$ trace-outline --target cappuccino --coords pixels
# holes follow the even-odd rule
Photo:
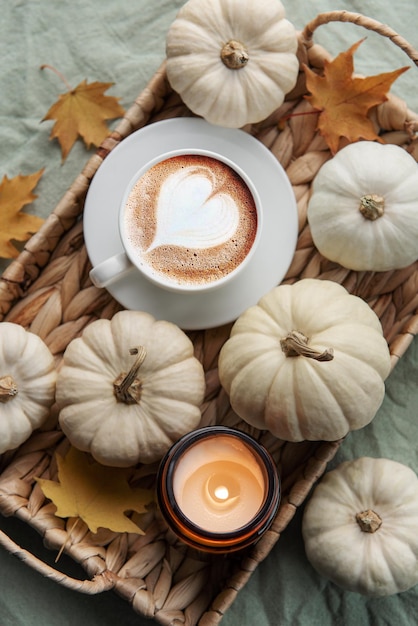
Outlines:
[[[166,159],[154,165],[141,176],[132,187],[126,201],[123,219],[123,226],[131,260],[142,268],[147,274],[168,284],[180,286],[206,286],[227,276],[241,264],[250,252],[257,234],[258,220],[256,204],[252,193],[243,178],[229,165],[213,157],[202,154],[180,154]]]

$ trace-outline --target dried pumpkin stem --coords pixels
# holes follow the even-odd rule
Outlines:
[[[142,387],[142,383],[137,377],[140,368],[146,357],[146,349],[142,346],[130,350],[130,354],[137,357],[128,373],[122,372],[113,383],[114,393],[118,402],[129,404],[139,403],[141,397]]]
[[[285,338],[280,340],[280,343],[282,350],[287,357],[304,356],[319,361],[331,361],[334,357],[332,348],[329,348],[322,352],[310,347],[308,344],[309,340],[302,332],[293,330]]]
[[[372,221],[376,220],[384,214],[384,210],[385,202],[383,197],[379,195],[375,194],[368,194],[370,195],[365,195],[360,198],[360,202],[359,209],[363,217]]]
[[[376,532],[382,524],[382,520],[378,514],[374,510],[369,509],[356,514],[356,520],[360,527],[363,532],[372,533]]]
[[[5,403],[9,401],[15,397],[18,393],[18,389],[16,384],[12,376],[7,375],[0,378],[0,402]]]
[[[249,55],[247,50],[245,46],[241,42],[234,40],[229,40],[223,47],[220,55],[222,61],[227,68],[236,70],[244,67],[248,63],[249,59]]]

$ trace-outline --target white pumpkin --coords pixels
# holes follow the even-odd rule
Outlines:
[[[219,360],[219,374],[221,383],[229,395],[232,408],[245,421],[259,429],[266,429],[278,438],[289,441],[316,440],[336,440],[344,436],[351,430],[359,429],[371,421],[382,402],[385,391],[384,381],[390,370],[390,354],[378,317],[365,301],[351,294],[341,285],[331,281],[315,279],[304,279],[292,285],[280,285],[262,297],[258,304],[246,310],[233,325],[231,335],[222,348]]]
[[[128,467],[139,462],[149,463],[159,460],[171,445],[184,434],[198,426],[201,416],[200,408],[205,392],[205,378],[202,365],[194,355],[192,343],[185,333],[172,323],[156,320],[147,313],[135,311],[121,311],[110,320],[98,320],[87,326],[81,337],[74,339],[67,347],[57,381],[57,403],[60,410],[58,422],[74,447],[91,453],[98,462],[110,466]]]
[[[42,339],[33,333],[27,331],[20,325],[3,321],[0,325],[0,454],[16,448],[29,438],[32,432],[43,424],[49,416],[50,409],[55,399],[56,372],[54,359],[50,351]]]
[[[296,57],[297,39],[295,28],[285,17],[285,11],[280,0],[189,0],[180,10],[169,30],[166,37],[167,76],[172,88],[179,93],[186,105],[196,114],[217,125],[237,128],[249,123],[260,122],[281,105],[285,96],[295,85],[300,65]]]
[[[324,476],[315,489],[305,508],[302,525],[302,530],[307,558],[319,573],[345,589],[372,596],[385,596],[405,591],[418,583],[418,480],[416,474],[409,467],[389,459],[363,457],[352,461],[344,462]]]
[[[361,141],[344,147],[330,160],[323,165],[314,180],[307,215],[314,244],[323,256],[349,269],[379,271],[400,269],[418,260],[418,165],[411,155],[398,146],[367,141]]]

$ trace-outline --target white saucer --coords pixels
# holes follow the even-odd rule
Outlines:
[[[253,181],[259,193],[264,210],[264,223],[259,244],[250,262],[238,276],[227,284],[204,294],[178,294],[156,287],[134,270],[109,286],[108,291],[125,308],[150,312],[155,318],[169,320],[187,331],[215,327],[232,321],[284,278],[293,257],[297,240],[297,207],[292,187],[280,163],[262,143],[244,131],[214,126],[199,118],[176,118],[153,123],[133,133],[121,142],[106,158],[93,178],[86,198],[84,214],[84,230],[87,252],[93,266],[124,250],[118,231],[118,212],[125,188],[137,170],[161,153],[182,148],[196,148],[212,150],[224,155],[241,167]]]

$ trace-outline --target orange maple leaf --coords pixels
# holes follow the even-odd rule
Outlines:
[[[89,84],[84,79],[77,87],[72,88],[67,83],[69,90],[65,93],[60,95],[58,99],[50,108],[42,121],[51,120],[56,120],[50,135],[51,139],[57,138],[61,146],[62,158],[64,162],[78,137],[81,137],[88,148],[92,145],[97,147],[110,132],[105,120],[122,117],[126,111],[119,105],[119,99],[112,96],[108,96],[103,93],[113,85],[112,83],[93,82]]]
[[[405,67],[389,72],[367,77],[353,77],[353,54],[364,40],[363,38],[331,61],[325,61],[323,76],[317,74],[308,67],[304,66],[307,88],[311,95],[305,96],[316,110],[320,111],[317,128],[325,139],[333,154],[337,152],[342,137],[354,142],[361,139],[382,141],[376,133],[372,122],[367,115],[371,108],[387,100],[387,93],[397,77],[410,68]]]
[[[20,241],[27,241],[33,233],[37,232],[44,221],[42,218],[36,216],[21,212],[22,207],[32,202],[37,197],[33,192],[45,169],[42,169],[37,172],[26,176],[20,175],[10,179],[5,175],[0,185],[0,212],[1,218],[0,241],[0,257],[8,259],[15,258],[19,255],[19,250],[12,244],[11,240]]]

